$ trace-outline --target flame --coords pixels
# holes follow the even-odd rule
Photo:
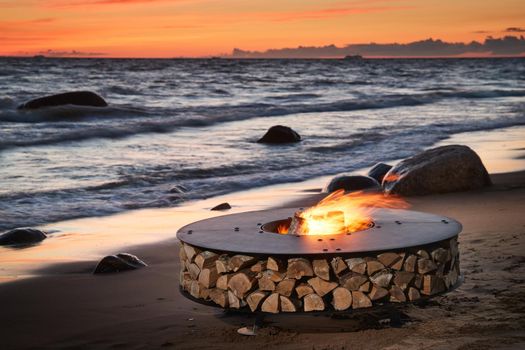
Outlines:
[[[279,224],[277,227],[277,233],[282,234],[287,234],[289,230],[289,225],[283,224]]]
[[[323,199],[316,205],[296,214],[295,220],[301,221],[299,232],[290,232],[297,234],[322,235],[327,235],[354,232],[368,228],[373,222],[372,218],[375,211],[379,208],[405,208],[409,206],[406,201],[399,197],[390,195],[386,196],[381,193],[375,193],[355,192],[346,194],[342,189],[332,193]]]

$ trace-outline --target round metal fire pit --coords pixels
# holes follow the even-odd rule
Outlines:
[[[457,237],[462,228],[461,224],[452,219],[431,214],[406,210],[378,209],[373,214],[372,221],[367,229],[351,233],[330,235],[297,235],[277,233],[277,226],[290,221],[289,217],[302,208],[285,208],[220,216],[196,222],[181,228],[176,235],[182,242],[180,253],[181,266],[180,283],[182,292],[196,301],[212,303],[224,308],[246,310],[252,312],[305,312],[340,311],[414,301],[448,291],[457,284],[460,273]]]

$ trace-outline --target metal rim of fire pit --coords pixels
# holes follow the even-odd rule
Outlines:
[[[373,213],[373,227],[349,234],[325,235],[307,235],[303,236],[285,235],[264,231],[263,225],[269,222],[286,219],[302,208],[283,208],[277,209],[247,212],[227,215],[206,219],[184,226],[177,233],[177,238],[183,242],[201,248],[218,251],[225,251],[256,255],[283,255],[292,256],[296,255],[343,254],[397,250],[432,244],[457,236],[462,228],[461,224],[455,220],[445,217],[427,213],[407,210],[381,208]]]

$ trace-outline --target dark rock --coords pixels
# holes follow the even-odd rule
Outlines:
[[[449,145],[428,150],[400,162],[388,172],[382,184],[385,192],[394,194],[407,195],[420,195],[471,190],[491,185],[491,181],[488,173],[478,155],[470,147],[459,145]]]
[[[379,183],[374,179],[368,176],[356,175],[348,176],[344,175],[333,178],[323,191],[326,192],[333,192],[339,189],[343,189],[347,192],[369,189],[380,189],[381,187]]]
[[[301,138],[299,134],[289,127],[280,125],[276,125],[271,127],[262,138],[257,141],[259,143],[280,144],[285,143],[293,143],[301,141]]]
[[[118,253],[120,254],[107,256],[102,259],[97,265],[93,273],[95,274],[106,273],[111,273],[137,269],[143,267],[147,266],[147,264],[134,255],[126,253]]]
[[[373,178],[379,182],[377,183],[382,183],[384,177],[392,167],[391,165],[383,163],[377,163],[370,169],[367,175]]]
[[[229,203],[222,203],[212,208],[211,210],[226,210],[231,209],[231,207]]]
[[[40,230],[29,228],[17,228],[1,233],[0,236],[0,245],[16,245],[31,244],[39,242],[47,238],[47,234]]]
[[[104,99],[95,93],[88,91],[77,91],[73,92],[70,92],[47,96],[31,100],[19,106],[18,109],[34,109],[46,107],[65,105],[78,105],[83,106],[104,107],[109,106]]]

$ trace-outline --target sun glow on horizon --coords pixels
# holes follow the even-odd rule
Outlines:
[[[520,0],[487,0],[481,4],[475,0],[441,1],[392,0],[314,1],[282,0],[278,2],[230,0],[34,0],[0,1],[0,55],[24,55],[47,54],[56,56],[101,57],[198,57],[228,54],[235,48],[246,50],[262,50],[303,45],[320,46],[332,44],[343,46],[350,43],[405,43],[431,37],[453,42],[483,41],[487,36],[522,35],[525,15],[525,4]]]

